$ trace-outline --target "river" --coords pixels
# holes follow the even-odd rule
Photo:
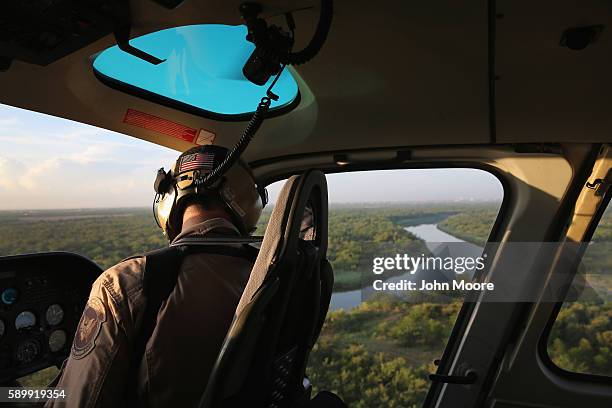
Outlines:
[[[438,229],[437,224],[422,224],[417,226],[407,227],[405,229],[424,241],[427,247],[433,255],[440,256],[442,255],[455,257],[464,256],[477,257],[481,255],[483,251],[482,247],[467,242]],[[333,293],[330,304],[330,310],[349,309],[356,307],[362,302],[362,296],[366,297],[373,292],[372,286],[356,290]],[[398,282],[403,279],[412,280],[416,279],[418,274],[413,275],[409,273],[385,279],[385,282]],[[463,243],[459,245],[448,245],[448,243]]]

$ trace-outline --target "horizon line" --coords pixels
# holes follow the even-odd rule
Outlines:
[[[414,201],[362,201],[358,202],[354,201],[338,202],[330,202],[329,206],[340,205],[378,205],[383,204],[392,205],[409,204],[413,205],[432,204],[467,204],[490,203],[501,203],[501,200],[495,199],[481,199],[473,200],[467,199],[465,200],[436,200]],[[141,206],[93,207],[66,207],[44,208],[14,208],[0,209],[0,212],[36,211],[76,211],[99,210],[127,210],[146,209],[151,210],[150,206],[140,205]],[[269,203],[266,207],[273,207],[275,203]]]

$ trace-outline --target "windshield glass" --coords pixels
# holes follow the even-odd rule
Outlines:
[[[211,25],[192,25],[163,30],[132,39],[129,44],[143,51],[165,61],[158,65],[154,65],[120,50],[117,46],[110,47],[96,57],[93,64],[96,74],[103,80],[108,81],[126,91],[139,92],[144,96],[161,98],[168,102],[183,105],[213,114],[233,116],[253,113],[274,77],[263,86],[256,85],[247,80],[242,73],[242,68],[254,49],[254,45],[246,40],[247,30],[245,26]],[[272,103],[271,110],[278,109],[290,104],[298,97],[298,85],[290,72],[287,68],[282,74],[274,88],[274,93],[279,96],[279,100]]]

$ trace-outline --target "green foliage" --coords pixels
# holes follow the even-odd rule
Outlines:
[[[150,211],[143,209],[105,209],[97,210],[36,211],[0,212],[0,256],[27,253],[53,251],[68,251],[81,254],[93,260],[105,269],[132,255],[149,251],[168,244],[160,229],[156,226]],[[369,262],[382,247],[392,245],[404,250],[411,244],[415,251],[426,251],[418,240],[401,226],[392,222],[393,217],[400,217],[407,223],[411,216],[422,217],[425,210],[414,211],[389,208],[340,208],[331,210],[329,220],[330,242],[328,256],[334,267],[336,276],[336,290],[357,289],[369,283],[363,281],[363,276],[372,277],[364,267],[364,262]],[[269,209],[263,215],[258,225],[257,234],[263,234],[270,215]]]
[[[381,406],[390,407],[421,407],[429,386],[427,374],[436,370],[431,361],[440,357],[460,306],[458,302],[447,304],[420,304],[404,303],[393,297],[379,296],[347,312],[342,310],[329,313],[323,331],[311,355],[307,372],[316,391],[320,389],[331,390],[341,396],[350,407],[365,408]],[[417,323],[408,330],[406,322]],[[423,331],[416,326],[427,327]],[[435,330],[428,329],[436,326]]]
[[[460,307],[460,301],[447,297],[447,304],[423,297],[420,303],[407,303],[394,298],[381,296],[369,300],[349,311],[329,312],[322,334],[311,355],[308,373],[316,390],[325,389],[338,392],[352,408],[421,406],[429,386],[427,374],[433,371],[432,360],[441,356]],[[404,226],[437,222],[440,229],[475,243],[484,243],[497,213],[491,206],[448,205],[410,208],[353,206],[333,207],[329,214],[330,238],[329,257],[335,269],[336,291],[357,288],[368,283],[363,281],[364,261],[380,255],[381,249],[410,248],[425,251],[420,241],[404,230]],[[0,255],[56,250],[65,250],[80,253],[93,259],[106,268],[131,255],[164,246],[167,242],[155,224],[149,211],[142,209],[14,212],[0,212]],[[581,302],[564,304],[550,337],[549,352],[554,363],[567,370],[606,375],[612,374],[612,306],[608,303],[585,302],[583,298]],[[584,265],[588,271],[609,272],[611,254],[600,247],[593,247],[585,254]],[[612,218],[608,212],[594,238],[598,242],[612,242]],[[24,381],[29,384],[42,386],[54,373],[41,371]],[[262,235],[269,215],[267,210],[260,223],[258,233]],[[609,287],[611,281],[600,278],[598,285]]]
[[[484,208],[477,211],[473,210],[466,211],[449,217],[437,225],[439,229],[466,241],[482,246],[486,243],[498,213],[498,209]]]
[[[54,379],[59,373],[59,368],[52,366],[36,372],[24,377],[19,378],[18,381],[22,387],[47,387]]]
[[[598,304],[582,302],[565,303],[556,320],[549,338],[548,353],[554,363],[558,366],[568,371],[609,376],[612,376],[612,304],[608,302]]]
[[[354,408],[375,406],[404,407],[419,406],[430,386],[426,376],[431,369],[428,363],[441,355],[444,342],[443,335],[451,329],[453,319],[438,310],[428,323],[428,328],[419,332],[418,328],[407,329],[405,321],[412,319],[413,323],[423,318],[424,310],[417,305],[405,304],[390,300],[372,300],[349,312],[342,311],[330,313],[323,334],[312,355],[310,370],[313,383],[322,389],[337,390]],[[106,268],[131,255],[166,245],[166,241],[147,210],[128,209],[124,210],[57,211],[0,213],[4,222],[0,224],[0,254],[4,255],[31,252],[62,250],[80,253],[91,258]],[[423,216],[423,211],[416,212],[368,208],[338,208],[330,214],[330,244],[329,256],[335,267],[338,285],[336,289],[360,287],[361,283],[360,261],[375,254],[379,247],[390,244],[404,247],[410,244],[421,244],[417,239],[392,220],[394,214],[409,224],[411,216]],[[43,385],[53,374],[43,371],[24,379],[24,383]],[[410,337],[418,334],[424,338],[415,345],[407,345],[403,335]],[[266,223],[269,212],[263,216],[262,224]],[[436,324],[436,318],[447,319]]]
[[[436,222],[456,212],[446,210],[448,207],[419,208],[408,208],[388,206],[369,207],[361,206],[333,206],[329,213],[329,236],[328,257],[334,269],[335,281],[334,287],[336,291],[341,291],[358,289],[371,283],[375,277],[371,272],[371,263],[373,258],[382,254],[411,253],[419,255],[428,252],[424,244],[404,228],[408,226],[429,222]],[[255,234],[263,234],[270,215],[270,209],[263,214]],[[387,272],[385,276],[389,277],[393,276],[394,272]],[[401,274],[402,270],[395,273]]]
[[[369,281],[364,282],[364,278],[374,279],[371,273],[371,263],[373,258],[380,255],[382,248],[387,248],[391,245],[395,248],[400,248],[404,250],[417,242],[417,238],[400,226],[394,223],[387,217],[371,210],[351,210],[341,209],[330,213],[329,220],[329,235],[328,258],[334,268],[336,279],[336,290],[354,289],[367,285]],[[421,250],[425,251],[424,246],[420,246]]]
[[[415,344],[417,345],[433,347],[443,347],[450,334],[453,325],[454,319],[458,312],[460,304],[455,302],[450,304],[435,304],[427,303],[411,305],[410,309],[399,315],[397,319],[381,323],[378,328],[378,332],[383,333],[386,337],[394,339],[403,346],[409,347]]]
[[[408,366],[406,360],[400,357],[390,357],[383,353],[372,353],[367,351],[363,345],[352,344],[347,347],[340,347],[337,342],[327,341],[316,345],[312,355],[310,380],[322,389],[328,390],[336,393],[352,408],[364,408],[379,407],[404,408],[421,406],[429,387],[427,376],[429,370],[426,364],[415,368]]]
[[[565,302],[556,319],[548,339],[548,354],[553,362],[559,367],[565,370],[579,373],[612,376],[612,304],[609,297],[593,296],[593,291],[585,290],[580,295],[577,302]],[[600,294],[612,292],[612,280],[610,276],[612,269],[612,253],[610,253],[610,242],[612,242],[612,213],[609,207],[598,225],[592,240],[595,244],[588,247],[582,260],[582,266],[576,278],[580,277],[583,281],[586,288],[595,288]]]
[[[605,212],[596,229],[593,237],[593,241],[598,242],[612,242],[612,207],[608,207]]]
[[[168,244],[153,219],[151,212],[143,209],[111,209],[106,210],[60,211],[36,211],[3,213],[6,222],[0,224],[0,256],[27,253],[54,251],[67,251],[81,254],[93,260],[105,269],[132,255],[146,252]]]
[[[574,372],[612,376],[612,303],[603,294],[612,292],[612,253],[609,246],[612,241],[612,211],[608,209],[599,223],[592,240],[595,244],[589,246],[584,255],[575,280],[577,293],[580,295],[577,302],[565,302],[554,324],[549,338],[548,353],[554,363],[562,369]],[[449,217],[437,226],[450,234],[481,245],[485,242],[496,215],[495,211],[466,211]]]

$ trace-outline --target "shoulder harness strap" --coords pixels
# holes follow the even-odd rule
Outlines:
[[[182,262],[186,255],[198,253],[208,253],[243,258],[254,264],[259,250],[249,244],[257,241],[250,239],[221,239],[209,240],[185,238],[168,247],[152,251],[145,254],[145,269],[143,277],[143,290],[146,300],[146,304],[140,329],[134,343],[130,379],[131,383],[128,389],[128,400],[135,406],[149,406],[148,402],[138,401],[137,394],[137,380],[139,367],[144,356],[147,344],[156,326],[157,316],[162,304],[174,290]]]

